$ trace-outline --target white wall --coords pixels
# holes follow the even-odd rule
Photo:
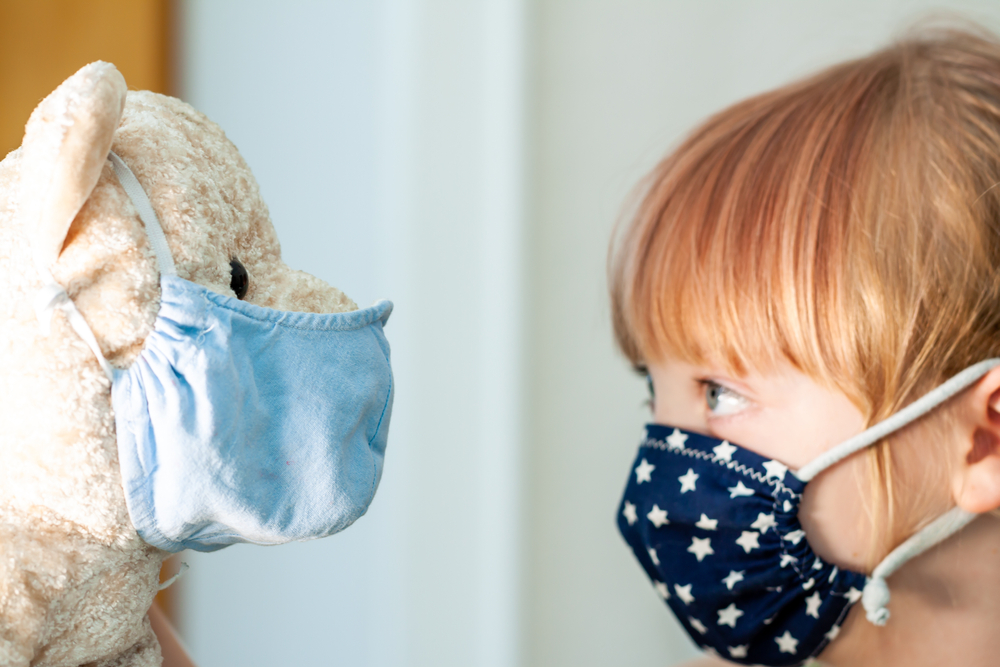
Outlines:
[[[396,395],[383,481],[368,514],[342,534],[317,542],[270,548],[237,546],[209,555],[185,554],[192,567],[183,580],[183,635],[200,666],[287,664],[371,666],[512,665],[518,662],[519,557],[520,332],[521,126],[521,4],[507,1],[451,3],[428,0],[369,2],[192,0],[183,4],[182,96],[219,123],[243,153],[258,178],[289,263],[337,285],[362,304],[387,296],[397,305],[385,332],[393,348]]]
[[[187,554],[192,569],[184,579],[183,633],[201,667],[278,664],[463,667],[672,665],[695,654],[616,532],[614,514],[646,415],[644,382],[633,376],[612,344],[604,279],[606,243],[627,194],[643,173],[701,117],[733,101],[878,45],[933,2],[897,0],[694,2],[655,0],[284,0],[188,0],[183,3],[183,96],[221,124],[254,168],[282,241],[286,261],[345,289],[363,305],[385,295],[397,303],[388,328],[398,389],[383,481],[369,514],[341,535],[313,543],[263,549],[238,546],[210,555]],[[984,1],[947,4],[1000,26],[999,11]]]

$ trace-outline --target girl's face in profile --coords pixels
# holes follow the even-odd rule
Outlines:
[[[786,362],[767,372],[758,372],[736,377],[718,367],[700,366],[669,360],[647,365],[653,388],[653,421],[727,440],[796,470],[839,443],[863,431],[867,425],[861,412],[841,391],[823,386]],[[810,543],[821,558],[842,568],[865,572],[889,550],[885,539],[876,544],[868,461],[865,453],[860,452],[826,470],[807,486],[799,516]],[[931,514],[944,512],[953,504],[939,456],[924,445],[925,453],[904,450],[921,448],[920,423],[897,435],[892,447],[897,461],[909,461],[904,489],[915,484],[924,495],[928,489],[938,489]]]

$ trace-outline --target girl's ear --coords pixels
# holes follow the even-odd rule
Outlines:
[[[1000,508],[1000,366],[987,373],[961,400],[966,404],[959,411],[961,421],[958,460],[953,476],[953,492],[958,506],[969,512],[981,513]]]
[[[34,259],[40,270],[46,271],[58,259],[71,224],[98,181],[124,108],[127,90],[124,78],[112,64],[96,62],[82,68],[39,103],[28,121],[21,149],[19,207],[18,214],[31,239]]]

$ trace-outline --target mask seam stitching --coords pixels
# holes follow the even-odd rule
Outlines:
[[[393,390],[393,378],[390,370],[389,379],[389,388],[380,418],[374,434],[368,441],[369,449],[371,448],[371,444],[377,436],[381,428],[381,425],[386,413]],[[377,467],[373,460],[373,477],[371,493],[369,497],[369,505],[372,501],[377,489],[378,478]]]
[[[385,317],[385,313],[378,315],[378,310],[384,310],[384,306],[379,309],[379,305],[387,302],[381,301],[375,305],[350,311],[338,313],[315,313],[281,310],[240,301],[239,303],[257,308],[273,311],[280,314],[277,320],[269,317],[261,317],[245,312],[235,304],[228,304],[220,299],[234,299],[227,295],[220,294],[200,284],[173,275],[169,277],[175,278],[182,282],[183,287],[187,288],[189,284],[195,286],[200,295],[208,304],[213,305],[256,322],[269,323],[288,328],[309,331],[355,331],[364,329]],[[363,318],[362,323],[337,326],[309,326],[286,323],[282,321],[289,316],[352,316],[367,311],[371,311],[371,318]]]
[[[776,525],[775,528],[775,533],[781,535],[781,539],[779,540],[779,544],[782,554],[794,558],[789,552],[785,544],[784,533],[780,533]],[[789,563],[798,576],[801,581],[805,581],[806,578],[803,572],[798,565],[798,558]],[[772,506],[772,511],[776,513],[779,512],[779,501],[776,497]],[[814,552],[813,557],[823,562]],[[804,533],[802,539],[805,539]]]
[[[672,448],[661,440],[646,438],[641,445],[658,449],[672,454],[681,455],[706,461],[736,472],[757,482],[771,486],[778,493],[783,492],[795,498],[801,498],[801,495],[788,488],[783,482],[777,480],[771,481],[759,472],[752,469],[745,464],[734,461],[727,462],[716,455],[705,452],[699,449],[685,447],[682,449]]]
[[[346,313],[312,313],[293,311],[284,311],[276,309],[269,309],[282,314],[277,320],[271,318],[255,316],[233,306],[218,301],[205,294],[205,298],[210,301],[213,305],[257,322],[269,323],[286,328],[309,331],[354,331],[361,330],[379,320],[376,316],[367,322],[354,325],[336,326],[311,326],[292,324],[283,321],[289,313],[294,315],[313,316],[347,315],[361,312],[361,310],[350,311]],[[263,306],[256,306],[260,308],[267,308]]]
[[[707,453],[702,450],[684,447],[683,449],[673,448],[659,439],[646,438],[641,445],[655,448],[670,454],[698,459],[719,465],[727,469],[732,470],[759,483],[769,484],[777,492],[784,492],[797,499],[801,499],[801,494],[796,493],[776,479],[773,483],[766,479],[761,473],[750,468],[744,464],[733,461],[727,462],[716,455]],[[789,533],[774,526],[775,534],[779,536],[779,547],[782,554],[790,556],[787,549],[785,536]],[[789,563],[802,583],[808,579],[796,562]],[[775,496],[771,509],[777,514],[782,501]],[[801,539],[806,539],[804,535]],[[814,554],[815,558],[820,558]]]
[[[772,511],[777,514],[782,513],[783,499],[777,496],[782,492],[800,501],[803,495],[789,488],[780,480],[771,480],[750,465],[736,461],[728,461],[706,451],[693,447],[671,447],[664,440],[646,437],[640,445],[640,450],[645,447],[676,455],[719,465],[772,488],[775,494],[772,500]],[[813,571],[796,561],[789,563],[798,578],[800,585],[810,578],[817,582],[808,590],[819,590],[826,585],[826,576],[806,576]],[[825,635],[812,650],[798,665],[803,665],[821,653],[831,642]],[[793,532],[774,526],[775,535],[779,537],[780,554],[791,556],[784,537]],[[855,604],[848,600],[837,616],[833,626],[840,627]],[[849,593],[838,592],[837,587],[830,586],[828,597],[849,597]],[[831,566],[809,548],[809,554],[812,558],[805,561],[813,563],[818,562]],[[683,615],[689,619],[694,618],[686,608]],[[668,606],[673,610],[673,606],[667,601]],[[797,530],[803,530],[800,523]],[[654,568],[658,575],[660,569]],[[658,578],[650,577],[656,582]],[[803,531],[802,539],[806,539]],[[838,569],[834,565],[834,573]],[[694,636],[689,629],[688,634]]]
[[[382,421],[383,421],[387,407],[388,407],[389,399],[392,394],[392,387],[393,379],[391,373],[390,374],[389,381],[390,385],[384,405],[375,432],[368,442],[369,446],[370,446],[372,442],[377,436],[380,430]]]

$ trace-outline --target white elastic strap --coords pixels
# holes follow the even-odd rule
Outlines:
[[[843,442],[817,457],[794,473],[801,481],[808,482],[825,469],[858,451],[867,447],[917,419],[971,385],[1000,364],[1000,359],[993,358],[979,362],[965,369],[898,412],[859,434]]]
[[[43,285],[36,298],[35,309],[43,334],[48,336],[51,330],[51,318],[56,309],[62,310],[76,333],[88,346],[94,354],[107,378],[112,382],[114,377],[113,369],[104,356],[90,327],[62,286],[57,283],[46,267],[39,267]],[[149,240],[158,262],[161,274],[176,275],[175,266],[160,223],[145,192],[135,176],[124,162],[112,151],[109,156],[116,174],[123,187],[136,208],[146,229]]]
[[[905,563],[949,537],[969,524],[977,515],[956,507],[938,518],[911,537],[889,554],[873,571],[863,590],[862,603],[866,611],[866,618],[875,625],[884,626],[890,615],[887,606],[890,599],[889,589],[885,580]]]
[[[190,566],[185,562],[181,562],[179,570],[171,577],[162,583],[158,586],[158,590],[161,591],[167,588],[175,583]]]
[[[88,346],[97,359],[102,369],[109,381],[113,381],[113,369],[105,358],[91,329],[62,286],[58,284],[47,270],[41,271],[44,284],[38,293],[35,303],[36,315],[44,335],[48,336],[51,330],[51,318],[56,309],[62,310],[71,326],[77,334]]]
[[[129,167],[114,153],[110,151],[109,156],[118,179],[137,210],[146,230],[148,238],[159,264],[160,273],[164,275],[176,275],[175,266],[164,233],[153,208],[143,188]]]

